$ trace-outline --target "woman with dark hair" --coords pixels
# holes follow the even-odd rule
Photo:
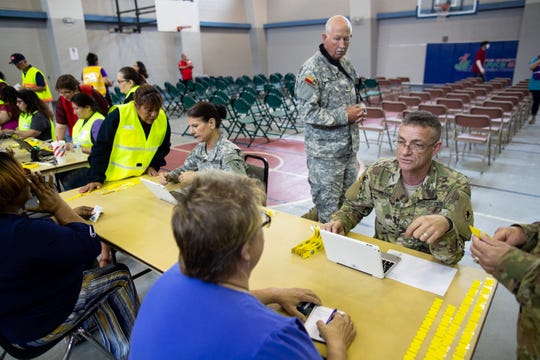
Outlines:
[[[13,130],[17,128],[20,111],[17,105],[17,99],[18,93],[16,89],[10,86],[5,86],[0,88],[0,130]]]
[[[7,130],[10,132],[22,138],[34,137],[40,140],[50,140],[55,138],[55,131],[53,121],[53,114],[49,107],[40,99],[34,91],[30,90],[22,90],[17,97],[17,105],[20,111],[18,126],[16,130]]]
[[[171,358],[200,359],[322,359],[299,318],[304,318],[295,307],[305,301],[320,304],[320,298],[310,289],[271,288],[250,290],[250,278],[262,255],[265,241],[263,228],[271,226],[271,217],[261,206],[265,200],[265,193],[256,180],[242,175],[212,170],[197,174],[191,186],[181,188],[172,218],[172,230],[179,249],[178,262],[160,277],[145,298],[132,333],[130,360]],[[354,339],[356,331],[349,315],[338,310],[329,322],[317,321],[317,328],[326,342],[326,355],[328,360],[347,359],[347,349]],[[279,304],[291,317],[286,317],[269,308],[265,304]]]
[[[139,86],[145,83],[144,78],[132,67],[127,66],[120,69],[117,75],[117,82],[121,92],[126,95],[123,103],[126,104],[133,100],[135,91],[139,88]]]
[[[145,81],[145,83],[147,78],[148,80],[149,74],[148,76],[147,70],[144,63],[140,61],[136,61],[135,65],[133,67],[138,73]]]
[[[226,118],[226,109],[221,105],[215,105],[211,102],[201,101],[189,109],[187,113],[190,132],[199,143],[192,151],[186,159],[183,165],[170,172],[164,172],[160,173],[160,180],[163,185],[169,182],[187,184],[191,183],[196,171],[201,171],[211,169],[216,169],[246,175],[246,165],[240,148],[228,140],[219,130],[222,119]]]
[[[99,308],[94,319],[104,344],[117,359],[126,359],[129,351],[129,337],[139,305],[138,297],[128,269],[120,264],[101,269],[90,268],[100,250],[100,238],[92,227],[82,217],[90,217],[94,208],[84,207],[73,209],[57,194],[51,176],[47,182],[39,173],[27,173],[11,154],[0,152],[0,227],[2,251],[0,257],[0,331],[4,338],[22,349],[43,345],[65,336],[67,331],[84,315],[89,307],[107,297]],[[31,218],[25,215],[25,204],[33,194],[39,199],[39,207],[30,210],[50,213],[55,218]]]

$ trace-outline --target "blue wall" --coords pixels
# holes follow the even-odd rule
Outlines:
[[[471,70],[475,55],[480,47],[480,42],[476,43],[451,43],[427,44],[424,78],[424,83],[429,84],[438,84],[450,82],[454,82],[472,75]],[[505,77],[512,78],[514,73],[515,64],[518,45],[518,41],[500,41],[496,42],[490,42],[490,47],[487,51],[486,60],[484,66],[486,70],[486,74],[487,80],[497,77]]]

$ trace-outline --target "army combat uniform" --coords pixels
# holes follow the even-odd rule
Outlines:
[[[339,209],[344,199],[344,194],[347,189],[355,180],[357,175],[356,162],[356,156],[359,146],[359,131],[358,126],[349,124],[346,108],[357,103],[357,97],[355,89],[355,82],[357,75],[350,61],[344,57],[339,62],[349,76],[345,75],[338,67],[333,64],[319,51],[306,61],[299,71],[295,88],[299,106],[299,116],[303,120],[305,128],[305,149],[307,157],[308,177],[313,201],[318,211],[320,222],[327,222],[331,214]]]
[[[469,240],[471,235],[469,228],[473,223],[473,216],[470,197],[470,187],[467,179],[464,175],[437,162],[433,161],[426,177],[410,199],[401,180],[401,173],[397,159],[386,159],[378,161],[368,168],[361,178],[357,180],[347,192],[345,202],[341,209],[332,216],[332,220],[338,220],[342,222],[345,232],[349,231],[374,209],[376,214],[375,227],[375,238],[394,243],[413,249],[432,254],[436,259],[446,264],[456,264],[464,255],[464,242]],[[452,222],[452,228],[434,244],[430,245],[413,238],[405,237],[404,233],[410,224],[418,217],[433,214],[443,215]]]
[[[196,146],[185,160],[183,165],[168,173],[166,177],[167,181],[174,182],[178,182],[178,177],[182,172],[191,171],[200,171],[212,169],[222,170],[246,175],[246,164],[243,158],[242,153],[240,148],[231,142],[221,133],[216,143],[208,153],[206,151],[206,142],[201,142]]]
[[[518,319],[517,334],[518,349],[517,350],[518,359],[540,359],[540,244],[539,240],[540,234],[540,221],[529,225],[520,225],[524,230],[528,240],[520,248],[514,248],[508,251],[500,260],[493,275],[510,291],[514,294],[520,305],[520,310]]]

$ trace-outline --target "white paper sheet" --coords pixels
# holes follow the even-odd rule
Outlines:
[[[401,257],[401,261],[396,266],[387,276],[387,277],[408,285],[427,291],[434,293],[440,296],[444,296],[458,269],[426,260],[394,250],[389,250],[388,253]]]

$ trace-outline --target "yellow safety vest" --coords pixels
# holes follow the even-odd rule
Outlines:
[[[27,131],[31,129],[31,124],[33,116],[38,112],[36,111],[32,113],[33,114],[22,112],[20,113],[18,123],[18,130],[25,131]],[[55,133],[55,129],[54,124],[51,119],[49,119],[51,131],[51,139],[55,139],[56,138]]]
[[[101,66],[88,66],[83,69],[83,84],[92,85],[101,95],[106,95],[106,89],[102,74],[101,73]]]
[[[47,102],[52,102],[52,95],[47,82],[45,75],[38,69],[32,66],[24,73],[22,73],[22,86],[26,88],[33,89],[37,87],[36,80],[36,74],[39,73],[43,76],[45,82],[46,90],[42,91],[35,91],[38,96],[42,101]]]
[[[157,151],[163,142],[167,129],[167,119],[164,111],[160,109],[158,116],[152,125],[148,138],[146,138],[145,133],[136,111],[134,102],[117,106],[120,118],[119,124],[114,139],[108,166],[105,174],[107,181],[113,181],[144,174]]]
[[[139,85],[135,85],[130,89],[126,95],[124,102],[125,105],[128,102],[133,102],[134,100],[134,92],[140,87]],[[126,101],[130,96],[131,95],[132,95],[132,99],[131,100],[126,102]]]
[[[73,127],[72,132],[73,143],[81,146],[88,147],[92,147],[93,145],[91,134],[92,129],[93,125],[96,120],[104,119],[104,116],[100,113],[96,111],[87,120],[79,119]]]

